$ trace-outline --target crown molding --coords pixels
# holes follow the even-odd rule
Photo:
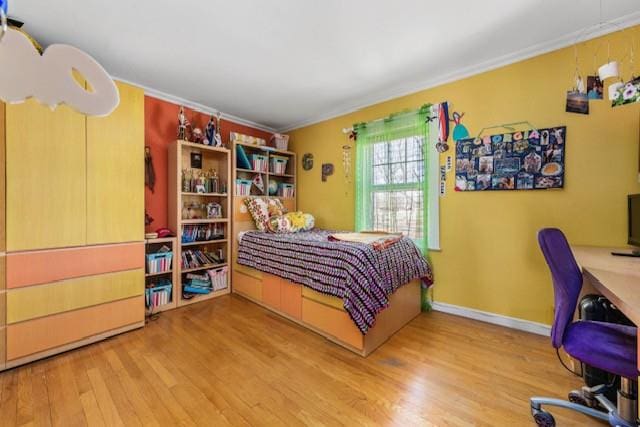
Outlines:
[[[442,74],[404,86],[378,92],[361,100],[356,104],[346,104],[328,112],[309,119],[299,121],[277,129],[277,131],[283,133],[315,124],[351,113],[373,105],[429,89],[489,71],[576,44],[581,43],[595,38],[640,24],[640,12],[635,12],[614,20],[584,28],[552,40],[534,45],[524,49],[454,71],[449,73]]]
[[[233,115],[224,113],[214,108],[183,98],[163,92],[129,80],[117,77],[113,77],[113,79],[144,89],[145,95],[175,104],[184,106],[198,112],[209,114],[221,114],[221,118],[234,123],[250,127],[270,133],[276,133],[276,129]]]

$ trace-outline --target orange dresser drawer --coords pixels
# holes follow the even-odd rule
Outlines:
[[[232,283],[233,291],[240,294],[252,299],[256,301],[262,301],[262,280],[260,280],[242,273],[240,273],[234,270],[232,274],[233,281]]]
[[[303,287],[302,292],[302,297],[324,304],[342,311],[344,311],[344,302],[340,298],[318,292],[312,289],[307,287]]]
[[[363,336],[347,313],[303,297],[302,302],[302,321],[336,338],[341,341],[358,349],[363,349]]]
[[[269,274],[264,274],[263,278],[262,289],[262,302],[266,305],[276,310],[280,310],[281,304],[281,284],[283,280],[276,276]]]
[[[144,300],[142,296],[127,299],[87,308],[72,311],[10,325],[6,329],[7,360],[12,360],[75,342],[105,332],[144,321]]]
[[[296,319],[302,319],[302,286],[290,282],[286,280],[281,280],[280,297],[280,308],[282,312]]]

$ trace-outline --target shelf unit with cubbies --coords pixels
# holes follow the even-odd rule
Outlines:
[[[149,315],[159,312],[173,309],[177,307],[176,286],[178,280],[177,269],[175,268],[177,260],[176,257],[177,239],[173,237],[167,238],[145,239],[145,304],[147,312]],[[161,266],[157,264],[153,265],[154,255],[159,253],[160,249],[165,246],[169,248],[171,252],[171,261],[165,263]],[[149,290],[156,290],[164,294],[167,281],[171,283],[171,291],[169,296],[165,297],[167,302],[155,305],[153,296],[147,294],[152,294],[155,292]]]
[[[228,261],[230,257],[229,238],[231,231],[231,179],[232,171],[230,150],[222,147],[215,147],[184,141],[173,141],[168,148],[169,178],[169,227],[176,232],[178,244],[176,254],[177,285],[175,293],[178,307],[214,298],[231,292],[231,275],[228,269]],[[190,283],[187,274],[205,274],[209,270],[225,269],[227,270],[224,280],[226,287],[203,294],[182,292]],[[193,260],[198,254],[207,254],[215,258],[216,262],[199,263],[197,266],[183,265],[183,258]],[[212,218],[207,205],[215,205],[220,211]]]
[[[286,150],[280,150],[272,147],[256,145],[238,141],[234,141],[232,145],[233,159],[233,193],[232,216],[233,222],[232,254],[233,260],[232,264],[234,277],[243,268],[236,263],[238,247],[238,236],[241,232],[255,229],[254,224],[244,204],[244,199],[251,197],[279,198],[288,211],[293,211],[297,210],[296,197],[296,171],[297,157],[295,152]],[[254,176],[258,173],[262,175],[262,179],[265,186],[265,192],[261,193],[253,184],[247,194],[240,193],[236,184],[238,180],[252,181]],[[287,184],[293,187],[293,193],[290,198],[277,194],[273,195],[268,194],[269,182],[275,182],[279,184]],[[264,171],[257,171],[253,169],[254,165],[252,158],[253,154],[267,157],[268,168]],[[238,167],[238,146],[242,147],[250,163],[251,168]],[[280,171],[274,171],[271,159],[279,157],[286,160],[286,167]]]

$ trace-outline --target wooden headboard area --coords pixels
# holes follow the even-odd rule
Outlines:
[[[240,272],[261,279],[262,275],[257,270],[237,264],[237,260],[238,246],[239,242],[238,237],[239,233],[246,231],[256,230],[254,222],[243,200],[248,197],[266,197],[264,196],[236,196],[233,198],[232,215],[233,227],[231,236],[232,242],[232,270]],[[289,212],[296,210],[296,199],[281,199],[282,203]]]

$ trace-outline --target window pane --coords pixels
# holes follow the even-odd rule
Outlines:
[[[374,150],[373,155],[374,156],[373,163],[375,165],[381,164],[388,163],[388,144],[385,142],[381,143],[377,143],[373,145]]]
[[[415,161],[413,162],[407,162],[407,178],[406,183],[419,183],[423,182],[424,176],[424,161]]]
[[[373,215],[373,225],[375,230],[394,232],[400,232],[414,239],[423,239],[423,192],[419,190],[411,190],[409,191],[400,191],[378,192],[373,193],[374,210]]]
[[[390,183],[389,176],[389,165],[381,165],[379,166],[374,166],[374,170],[373,183],[375,185],[385,185]]]
[[[407,161],[417,160],[421,160],[424,158],[423,147],[423,138],[417,137],[407,138]]]
[[[403,163],[397,163],[395,164],[391,164],[390,167],[391,176],[391,180],[393,184],[401,184],[405,183],[405,169],[406,165]]]
[[[399,140],[394,140],[389,143],[390,149],[390,156],[389,163],[394,163],[403,162],[406,160],[405,143],[404,138]]]

